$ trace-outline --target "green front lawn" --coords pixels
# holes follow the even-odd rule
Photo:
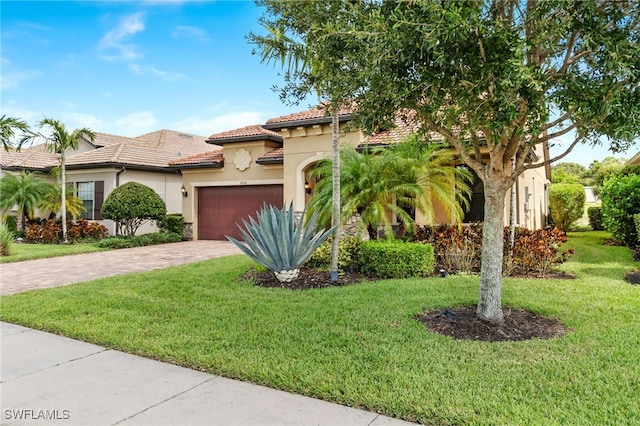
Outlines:
[[[10,250],[11,256],[4,256],[0,257],[0,263],[17,262],[21,261],[77,254],[108,250],[98,247],[93,243],[61,244],[37,244],[13,243]]]
[[[623,274],[634,266],[628,249],[598,245],[607,234],[590,232],[571,235],[569,243],[578,252],[562,269],[578,273],[578,280],[505,279],[504,303],[560,319],[572,332],[559,339],[500,343],[457,341],[429,332],[411,316],[422,310],[472,304],[477,301],[477,276],[449,276],[445,278],[387,280],[344,287],[299,291],[259,288],[240,278],[252,263],[242,255],[145,273],[98,280],[92,282],[2,297],[1,319],[200,370],[328,400],[422,423],[444,425],[484,424],[571,425],[640,424],[638,393],[640,386],[640,286],[632,286],[623,281]]]

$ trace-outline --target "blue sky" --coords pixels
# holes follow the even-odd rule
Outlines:
[[[86,126],[96,131],[131,137],[164,128],[207,136],[217,132],[265,122],[268,118],[306,109],[316,101],[311,99],[296,106],[284,105],[271,87],[282,83],[278,68],[260,63],[259,57],[251,54],[252,47],[247,43],[246,36],[250,31],[260,32],[258,21],[262,11],[251,1],[6,1],[0,3],[1,23],[1,114],[23,118],[32,126],[44,116],[61,120],[70,129]],[[565,160],[586,165],[610,155],[604,148],[577,147]],[[615,156],[629,158],[637,151],[635,150]]]
[[[2,24],[2,114],[21,117],[32,124],[46,116],[62,120],[70,129],[87,126],[96,131],[131,136],[165,128],[208,136],[213,133],[252,124],[262,123],[271,117],[306,109],[314,100],[293,107],[283,104],[271,87],[282,82],[278,68],[260,63],[259,57],[253,55],[245,37],[252,30],[260,31],[257,21],[262,11],[249,1],[226,2],[162,1],[147,2],[131,1],[6,1],[1,2]]]

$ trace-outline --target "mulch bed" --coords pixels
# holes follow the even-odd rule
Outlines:
[[[537,315],[522,309],[504,308],[504,324],[498,325],[479,320],[476,315],[476,307],[459,307],[451,309],[428,311],[414,315],[414,318],[424,324],[428,330],[457,339],[487,341],[520,341],[534,338],[549,339],[561,336],[570,330],[556,320]],[[277,280],[273,272],[269,271],[258,272],[254,270],[247,272],[243,277],[250,280],[256,285],[268,288],[284,288],[296,290],[352,285],[371,279],[355,273],[345,273],[340,275],[338,282],[331,282],[329,271],[306,268],[302,268],[298,277],[290,283],[283,283]],[[559,272],[553,278],[573,278]]]
[[[566,327],[557,320],[537,315],[522,309],[514,309],[507,307],[503,309],[504,315],[504,324],[496,325],[476,318],[476,307],[459,307],[451,309],[428,311],[414,315],[414,318],[423,323],[430,331],[449,336],[455,339],[489,341],[493,342],[502,341],[521,341],[535,338],[548,339],[559,337],[569,331]]]
[[[635,270],[637,271],[632,271],[628,272],[625,276],[625,280],[631,284],[634,285],[639,285],[640,283],[640,270]]]
[[[340,273],[338,282],[331,282],[330,272],[327,270],[318,270],[310,268],[301,268],[298,277],[289,283],[280,282],[272,271],[262,271],[264,272],[251,271],[246,274],[246,278],[250,279],[255,285],[268,288],[284,288],[296,290],[302,290],[314,288],[321,288],[351,285],[367,280],[364,276],[353,273]]]

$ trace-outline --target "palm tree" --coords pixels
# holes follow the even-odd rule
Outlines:
[[[39,128],[48,127],[52,134],[47,138],[46,146],[48,150],[60,154],[61,178],[61,188],[66,188],[66,168],[65,151],[71,149],[77,149],[82,138],[93,142],[95,139],[95,133],[87,128],[77,129],[70,133],[67,131],[65,126],[59,120],[45,118],[39,122]],[[62,198],[61,203],[62,217],[63,241],[67,243],[66,212],[66,191],[60,191]]]
[[[2,115],[0,118],[0,137],[4,150],[8,152],[12,148],[14,148],[12,140],[16,135],[16,131],[22,134],[22,136],[15,148],[19,151],[23,144],[34,137],[34,135],[29,129],[29,127],[26,122],[17,118]]]
[[[52,185],[48,193],[45,194],[39,206],[42,211],[50,211],[54,217],[62,210],[62,202],[61,187],[57,185]],[[66,202],[66,212],[74,219],[82,215],[86,210],[82,199],[74,195],[72,186],[67,185]]]
[[[35,173],[28,173],[24,171],[18,176],[9,173],[0,180],[0,208],[4,211],[10,210],[13,206],[17,206],[18,210],[22,215],[22,230],[25,230],[26,219],[34,216],[35,209],[38,207],[45,196],[51,189],[52,185],[36,175]]]
[[[433,221],[435,214],[434,202],[438,202],[455,222],[461,219],[463,213],[460,204],[466,201],[464,197],[456,197],[468,193],[469,189],[465,181],[467,173],[452,166],[451,157],[438,145],[420,143],[416,137],[411,137],[406,141],[386,149],[369,149],[360,154],[353,148],[343,149],[341,153],[341,178],[342,220],[345,221],[355,213],[359,214],[371,238],[376,239],[378,235],[377,229],[382,226],[389,230],[391,225],[389,213],[393,213],[406,229],[412,230],[416,222],[408,210],[419,209],[425,216],[428,221]],[[325,177],[330,176],[332,165],[328,159],[318,165],[313,174],[318,180],[313,197],[310,202],[309,212],[318,211],[321,222],[328,226],[330,215],[331,181]],[[392,237],[392,232],[386,232],[387,237]]]
[[[312,75],[316,73],[320,64],[314,54],[305,48],[304,44],[288,36],[282,29],[271,25],[267,21],[260,22],[270,35],[266,36],[258,36],[251,33],[249,37],[252,43],[256,44],[260,47],[261,61],[268,64],[272,61],[278,61],[285,70],[288,76],[302,70]],[[332,123],[332,191],[331,204],[333,208],[331,224],[334,229],[332,237],[330,271],[332,282],[338,282],[338,252],[341,229],[340,210],[340,179],[339,106],[334,103],[326,103],[325,107],[331,113]],[[315,92],[319,98],[328,98],[329,87],[323,87],[318,80],[312,87],[308,87],[306,93]]]

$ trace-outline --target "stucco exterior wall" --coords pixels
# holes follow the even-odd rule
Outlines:
[[[187,191],[187,197],[181,197],[182,214],[186,223],[192,224],[193,238],[197,240],[198,220],[197,214],[198,204],[198,193],[197,188],[202,187],[284,184],[283,175],[283,166],[279,164],[267,165],[256,164],[256,159],[279,147],[278,143],[270,141],[254,141],[252,142],[232,143],[224,145],[224,154],[225,162],[223,168],[198,168],[192,169],[186,168],[182,170],[182,183]]]
[[[292,129],[285,129],[281,132],[284,142],[284,200],[287,205],[293,200],[295,211],[299,213],[303,211],[309,198],[305,191],[304,185],[306,177],[305,173],[308,169],[313,168],[313,164],[321,160],[332,156],[332,124],[319,124],[311,126]],[[347,125],[343,123],[340,127],[340,136],[339,140],[340,146],[356,146],[362,141],[362,134],[358,131],[347,131]]]
[[[122,185],[128,182],[137,182],[150,187],[162,198],[167,207],[167,213],[182,213],[182,197],[180,189],[182,184],[182,177],[176,172],[162,172],[126,169],[121,173],[122,169],[112,168],[106,169],[68,170],[67,175],[67,182],[104,181],[104,200],[116,187],[116,176],[120,171],[119,184]],[[139,235],[159,231],[155,222],[148,222],[139,228],[136,234]],[[106,219],[97,221],[107,227],[110,235],[114,235],[116,231],[114,222]]]

